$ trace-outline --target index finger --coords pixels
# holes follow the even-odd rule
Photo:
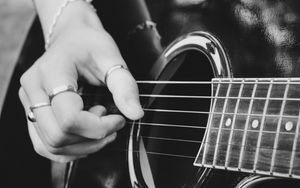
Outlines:
[[[115,102],[120,111],[127,117],[133,120],[135,120],[140,119],[143,115],[144,114],[140,103],[139,96],[139,92],[137,84],[135,80],[131,74],[128,70],[122,67],[120,67],[116,69],[113,69],[117,66],[115,66],[108,70],[106,77],[107,86],[111,92],[113,96]],[[110,70],[114,70],[111,73]]]

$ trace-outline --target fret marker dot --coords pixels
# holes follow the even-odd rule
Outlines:
[[[292,130],[293,126],[293,123],[290,121],[288,121],[285,125],[285,129],[288,131]]]
[[[231,125],[231,121],[232,122],[230,118],[228,118],[225,123],[225,124],[227,127]]]
[[[254,129],[258,127],[259,125],[259,121],[255,119],[255,120],[252,121],[252,126]]]

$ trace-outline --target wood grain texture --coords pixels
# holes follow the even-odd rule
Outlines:
[[[255,173],[281,176],[284,177],[298,177],[299,175],[299,136],[299,118],[300,102],[299,97],[300,83],[300,79],[292,79],[284,78],[278,79],[266,78],[261,80],[251,79],[220,79],[219,83],[214,83],[213,89],[219,88],[218,92],[215,91],[215,97],[211,112],[211,117],[208,123],[207,134],[195,163],[201,163],[202,166],[225,169],[231,169],[235,171],[245,171]],[[250,103],[248,98],[251,92]],[[250,91],[248,85],[252,85]],[[217,80],[213,78],[213,83]],[[244,89],[248,91],[246,95]]]

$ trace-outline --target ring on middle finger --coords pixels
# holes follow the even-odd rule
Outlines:
[[[61,85],[63,86],[59,86],[53,89],[52,90],[48,95],[51,103],[51,101],[52,101],[54,97],[62,93],[67,92],[72,92],[77,93],[77,89],[74,86],[70,85]]]

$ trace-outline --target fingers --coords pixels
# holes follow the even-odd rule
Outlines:
[[[47,106],[48,107],[39,108],[34,110],[34,114],[38,124],[37,131],[39,133],[40,137],[44,142],[53,147],[57,147],[61,145],[67,144],[71,142],[79,141],[80,138],[75,139],[72,135],[68,136],[63,133],[60,128],[57,122],[51,107]],[[41,87],[40,79],[38,79],[38,75],[34,71],[34,69],[31,69],[23,75],[21,79],[21,84],[23,89],[20,90],[20,98],[25,96],[24,95],[28,96],[29,104],[36,104],[42,102],[49,102],[49,99],[45,92]]]
[[[107,85],[113,96],[115,103],[119,109],[124,115],[130,119],[135,120],[140,119],[143,115],[144,114],[139,100],[139,96],[138,87],[134,79],[130,73],[129,71],[122,69],[117,69],[110,74],[107,79]]]
[[[81,158],[81,156],[69,156],[67,155],[63,156],[59,155],[55,155],[49,152],[46,147],[44,143],[43,143],[38,135],[36,128],[33,122],[27,121],[29,134],[35,151],[40,155],[48,158],[55,161],[62,162],[66,162],[74,160],[78,158]],[[30,113],[29,112],[30,103],[29,100],[24,91],[23,88],[20,88],[19,92],[19,96],[24,108],[26,114]]]
[[[115,115],[99,116],[89,112],[83,110],[83,101],[81,97],[76,93],[72,92],[64,92],[57,95],[52,99],[51,103],[53,112],[59,126],[62,131],[67,134],[73,134],[82,136],[86,138],[95,139],[105,138],[107,136],[120,129],[124,126],[125,120],[119,115]],[[44,75],[44,79],[43,85],[47,91],[51,91],[55,88],[61,86],[62,83],[66,83],[68,86],[74,82],[68,76],[68,71],[66,68],[66,72],[60,71],[60,73],[55,75],[55,80],[51,79],[55,70],[52,70],[52,75]]]
[[[93,36],[93,41],[86,40],[86,44],[75,43],[74,47],[62,48],[68,44],[56,46],[50,49],[21,77],[21,84],[23,89],[20,90],[20,97],[27,113],[30,105],[34,105],[40,103],[51,102],[51,106],[45,106],[37,108],[33,110],[36,120],[35,126],[30,126],[29,130],[32,141],[37,152],[53,160],[67,161],[85,156],[98,150],[114,140],[116,136],[115,132],[122,128],[126,122],[121,115],[107,115],[105,107],[96,106],[87,111],[83,110],[84,105],[82,99],[77,93],[70,91],[65,91],[55,95],[50,102],[48,94],[58,87],[65,86],[70,86],[77,87],[77,80],[79,75],[84,76],[90,83],[99,84],[103,82],[105,74],[112,67],[116,65],[121,65],[126,66],[117,47],[110,36],[105,34],[98,38]],[[124,69],[116,69],[110,73],[107,79],[107,85],[113,96],[116,105],[125,116],[133,120],[140,119],[143,115],[143,111],[140,104],[137,84],[128,70]],[[98,36],[98,32],[93,34]]]
[[[38,129],[36,129],[39,125],[35,123],[28,121],[28,128],[29,132],[35,151],[39,154],[54,161],[63,162],[67,162],[84,157],[89,154],[97,151],[105,146],[111,142],[116,138],[116,132],[110,135],[103,139],[95,140],[91,140],[76,144],[66,146],[58,148],[54,148],[44,143],[40,138],[38,133]],[[27,115],[29,112],[30,102],[23,89],[21,87],[19,94],[21,100]],[[90,112],[96,115],[101,115],[104,111],[102,107],[97,106],[90,109]]]
[[[51,107],[39,108],[34,110],[38,124],[39,133],[41,138],[52,147],[60,147],[71,144],[77,143],[82,141],[82,137],[92,139],[98,139],[103,138],[122,128],[124,124],[124,119],[118,115],[105,116],[101,117],[89,112],[83,111],[83,102],[81,98],[77,93],[71,92],[64,92],[55,96],[51,102]],[[46,91],[51,91],[56,87],[61,86],[60,83],[68,84],[72,84],[72,82],[70,74],[74,74],[67,69],[69,67],[60,67],[59,72],[56,72],[57,68],[49,66],[48,72],[42,71],[42,76],[41,71],[33,68],[23,75],[21,81],[26,93],[28,96],[31,104],[36,104],[40,102],[50,102]],[[63,69],[66,69],[65,73]],[[44,78],[40,79],[40,77]]]

